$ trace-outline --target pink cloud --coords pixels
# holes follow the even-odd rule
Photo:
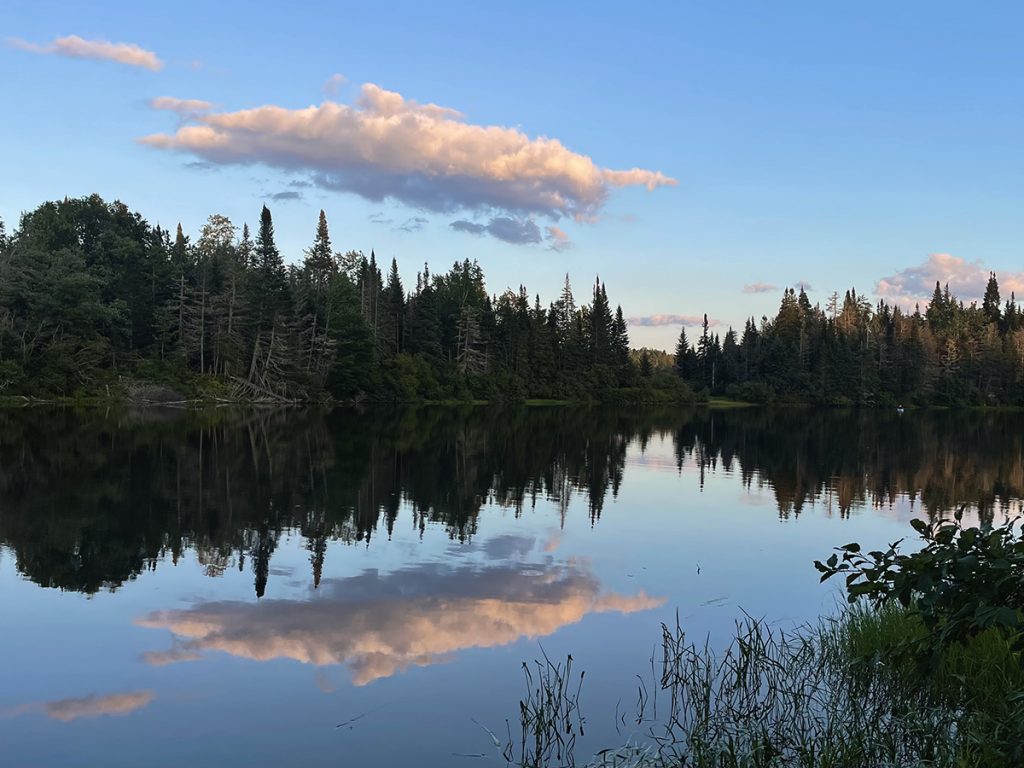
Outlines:
[[[647,327],[657,327],[675,325],[681,325],[699,327],[703,325],[704,316],[692,316],[673,314],[657,314],[649,316],[635,317],[630,318],[626,321],[629,325]],[[708,318],[709,326],[716,326],[720,324],[716,319]]]
[[[982,300],[991,270],[979,260],[971,262],[947,253],[935,253],[928,256],[921,264],[900,270],[889,276],[881,278],[876,284],[874,291],[877,296],[899,305],[907,307],[917,304],[926,305],[932,297],[936,281],[942,286],[948,285],[951,293],[966,303]],[[1007,298],[1011,292],[1024,295],[1024,271],[996,274],[1001,293]]]
[[[555,220],[565,216],[592,222],[614,188],[635,185],[652,189],[677,183],[662,173],[635,168],[621,171],[600,168],[590,157],[570,150],[554,138],[528,136],[517,128],[469,123],[457,110],[433,104],[422,104],[372,84],[365,84],[353,105],[329,101],[302,109],[267,106],[195,116],[174,132],[141,137],[140,142],[153,148],[190,153],[214,164],[262,164],[285,170],[309,172],[320,187],[350,192],[375,201],[391,198],[421,209],[443,212],[468,210],[496,218],[514,218],[522,224],[535,214]]]
[[[557,251],[562,251],[571,248],[573,244],[568,234],[563,230],[556,226],[552,225],[545,227],[550,250]]]
[[[166,96],[154,98],[150,101],[150,105],[153,109],[173,112],[183,117],[188,117],[197,115],[201,113],[206,112],[213,108],[214,104],[208,101],[197,99],[182,99]]]
[[[40,45],[15,38],[7,39],[10,45],[33,53],[57,55],[73,58],[110,61],[159,72],[163,67],[163,63],[155,53],[132,43],[114,43],[102,40],[87,40],[75,35],[56,38],[52,43]]]

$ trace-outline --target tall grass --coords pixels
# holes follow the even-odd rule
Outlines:
[[[940,768],[1005,768],[1024,764],[1024,667],[1004,635],[992,630],[944,651],[935,667],[925,669],[907,650],[926,630],[914,611],[893,606],[873,609],[855,607],[794,631],[781,631],[749,617],[737,623],[733,641],[723,652],[689,640],[680,625],[662,627],[662,658],[652,665],[654,684],[641,686],[636,716],[636,743],[600,752],[587,765],[620,768],[871,768],[917,766]],[[578,713],[579,688],[572,699],[561,669],[551,664],[521,705],[524,738],[528,731],[537,745],[549,743],[535,733],[537,725],[564,726],[566,721],[536,712],[562,712],[569,700]],[[505,752],[510,763],[525,768],[550,768],[576,765],[572,752],[536,749]]]

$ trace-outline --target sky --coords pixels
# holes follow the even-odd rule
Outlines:
[[[493,295],[523,284],[545,304],[556,298],[568,273],[578,302],[587,302],[597,276],[630,321],[632,345],[672,349],[684,322],[692,339],[705,312],[717,332],[775,312],[785,287],[804,285],[815,304],[850,289],[912,308],[940,280],[965,301],[979,299],[991,269],[1004,291],[1024,294],[1024,45],[1024,5],[1018,2],[639,2],[481,3],[58,2],[7,0],[0,7],[0,216],[13,230],[21,213],[47,200],[92,194],[123,201],[155,225],[181,225],[194,238],[211,213],[254,225],[264,203],[273,211],[278,244],[289,261],[298,261],[312,240],[319,210],[326,210],[335,249],[373,251],[385,265],[395,258],[408,288],[425,262],[437,273],[466,258],[479,260]]]

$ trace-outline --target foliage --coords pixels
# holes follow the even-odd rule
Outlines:
[[[965,305],[938,284],[927,309],[909,312],[881,301],[874,305],[854,290],[832,295],[824,308],[812,304],[804,290],[786,289],[775,317],[749,318],[740,334],[730,328],[723,337],[710,332],[706,317],[701,334],[692,345],[683,329],[672,360],[675,371],[697,391],[704,390],[754,402],[807,402],[839,406],[860,405],[893,407],[897,405],[1024,405],[1024,313],[1013,295],[1002,305],[995,274],[990,277],[982,306]]]
[[[914,606],[930,633],[925,650],[935,651],[953,643],[959,643],[993,628],[1005,632],[1016,644],[1018,650],[1024,648],[1022,611],[1024,606],[1024,538],[1016,530],[1017,518],[998,526],[987,520],[977,527],[964,527],[962,508],[951,521],[941,519],[931,523],[916,518],[911,524],[925,542],[921,549],[910,554],[900,552],[901,541],[893,543],[887,550],[863,553],[859,544],[851,543],[839,548],[826,562],[814,561],[823,581],[837,575],[844,575],[850,603],[864,596],[877,606],[896,600],[904,607]]]
[[[173,238],[119,202],[109,203],[96,196],[46,203],[24,216],[14,236],[0,238],[0,393],[39,397],[105,394],[111,382],[160,374],[155,382],[227,399],[278,401],[347,400],[401,401],[454,399],[522,400],[526,398],[611,399],[617,390],[639,384],[621,306],[613,311],[603,282],[594,282],[591,304],[577,304],[567,279],[560,298],[546,308],[523,288],[491,297],[477,262],[457,261],[446,274],[431,274],[426,265],[408,293],[393,259],[385,277],[374,253],[334,252],[324,211],[319,214],[312,240],[300,263],[288,266],[278,247],[270,209],[263,205],[254,237],[221,214],[211,215],[193,244],[179,223]],[[662,377],[657,400],[689,399],[687,388]],[[660,385],[645,381],[646,391]]]

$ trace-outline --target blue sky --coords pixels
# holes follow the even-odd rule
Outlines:
[[[310,242],[320,207],[327,211],[335,246],[397,258],[408,286],[425,260],[436,272],[465,257],[481,261],[492,293],[523,283],[546,302],[555,296],[567,271],[581,300],[598,273],[628,317],[709,315],[724,325],[775,312],[783,286],[806,282],[813,302],[850,287],[909,305],[939,279],[970,300],[993,268],[1005,289],[1024,290],[1021,213],[1024,204],[1023,7],[1020,3],[648,3],[626,8],[620,3],[188,3],[60,3],[7,1],[0,10],[0,73],[5,119],[0,122],[0,215],[12,229],[20,212],[48,199],[89,194],[121,199],[152,221],[195,233],[212,212],[254,224],[263,201],[272,207],[281,250],[293,261]],[[417,119],[423,146],[392,162],[405,146],[376,142],[364,83],[401,96],[401,109]],[[279,148],[304,108],[337,102],[315,139]],[[633,344],[671,348],[678,323],[631,327]],[[210,108],[188,114],[151,107],[156,97],[207,101]],[[524,142],[519,165],[508,171],[493,147],[513,136]],[[219,125],[216,151],[177,129],[199,128]],[[131,44],[156,58],[147,59],[95,47],[98,41]],[[604,172],[637,168],[653,189]],[[454,180],[438,177],[438,158],[457,157]],[[409,102],[436,105],[462,113],[427,112]],[[246,126],[239,111],[268,106]],[[324,91],[334,74],[345,76],[340,88]]]

